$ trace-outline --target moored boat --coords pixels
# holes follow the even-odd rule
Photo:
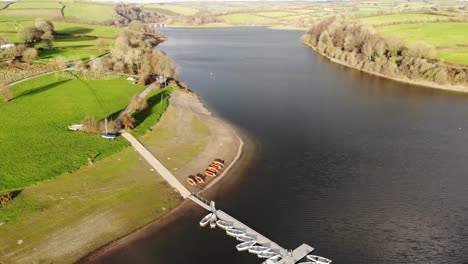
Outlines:
[[[238,237],[246,234],[242,231],[234,228],[229,228],[226,230],[226,234],[233,237]]]
[[[224,167],[224,162],[220,160],[216,160],[212,162],[219,165],[222,167]]]
[[[221,229],[227,230],[227,229],[232,227],[233,225],[230,223],[224,220],[221,220],[221,219],[217,221],[217,223],[218,227],[223,228]]]
[[[186,179],[186,180],[188,184],[192,185],[192,186],[196,185],[196,181],[189,177]]]
[[[260,258],[267,258],[267,259],[276,257],[280,257],[280,255],[278,253],[269,251],[264,251],[266,252],[261,252],[258,254],[256,255]]]
[[[245,242],[248,241],[252,241],[256,239],[252,237],[247,235],[242,235],[235,238],[239,241]]]
[[[269,259],[265,260],[262,264],[275,264],[277,261],[273,259]]]
[[[212,214],[210,220],[210,228],[215,228],[216,226],[216,215],[214,214]]]
[[[213,163],[209,165],[209,167],[213,167],[219,170],[223,169],[222,168],[222,166],[216,163]]]
[[[195,175],[195,178],[196,182],[200,184],[204,183],[204,179],[201,177],[197,175],[196,177]]]
[[[210,213],[208,214],[204,217],[201,219],[200,223],[199,223],[201,227],[205,227],[210,221],[211,217],[212,217],[213,213]]]
[[[252,240],[254,241],[249,241],[243,242],[237,245],[236,244],[236,249],[239,251],[243,251],[247,250],[256,244],[256,241]]]
[[[82,129],[83,127],[83,125],[81,124],[74,124],[72,125],[68,125],[68,129],[72,131],[77,131]]]
[[[204,175],[205,174],[207,176],[212,177],[216,177],[216,174],[210,171],[205,171]]]
[[[270,248],[269,248],[265,246],[253,246],[247,250],[251,253],[258,254],[262,252],[270,251]]]
[[[205,170],[210,171],[216,174],[219,172],[216,168],[210,167],[209,167]]]
[[[319,256],[313,255],[307,255],[307,259],[311,260],[312,261],[317,263],[315,264],[328,264],[332,262],[332,260]]]

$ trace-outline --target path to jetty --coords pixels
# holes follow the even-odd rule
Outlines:
[[[185,188],[169,170],[164,167],[162,163],[158,160],[132,135],[126,131],[122,130],[120,132],[123,137],[128,140],[137,152],[139,152],[142,157],[162,176],[169,184],[179,192],[184,199],[190,196],[191,193]]]

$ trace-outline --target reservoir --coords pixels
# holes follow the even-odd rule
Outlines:
[[[439,263],[468,264],[468,95],[403,84],[369,75],[331,63],[300,43],[301,31],[285,31],[254,27],[201,29],[167,28],[162,32],[170,39],[160,46],[182,67],[181,78],[198,94],[210,110],[246,131],[256,143],[257,151],[250,167],[238,177],[237,183],[229,186],[221,184],[212,196],[220,208],[284,247],[292,249],[305,242],[315,248],[315,253],[342,264]],[[198,224],[205,212],[195,207],[179,217],[161,231],[148,233],[144,238],[130,243],[126,248],[113,251],[100,259],[99,263],[224,264],[259,264],[263,261],[250,253],[235,251],[236,241],[218,229],[201,228]]]

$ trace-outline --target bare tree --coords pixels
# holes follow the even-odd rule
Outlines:
[[[36,59],[38,54],[37,50],[34,48],[27,48],[22,54],[22,58],[24,62],[30,63]]]

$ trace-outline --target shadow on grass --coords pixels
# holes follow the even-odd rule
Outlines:
[[[48,90],[54,88],[70,81],[72,80],[60,80],[62,81],[58,81],[51,84],[46,85],[33,89],[28,90],[24,92],[23,92],[12,99],[11,101],[18,99],[21,97],[32,95],[47,91]]]
[[[92,32],[92,29],[83,27],[68,27],[70,28],[65,28],[57,31],[57,33],[62,34],[76,34],[85,35],[88,33]]]
[[[154,113],[154,109],[155,107],[159,107],[158,104],[161,104],[162,99],[164,98],[168,98],[170,91],[166,90],[164,91],[159,93],[151,96],[152,97],[147,98],[147,101],[149,106],[146,110],[138,112],[133,113],[132,115],[135,119],[137,123],[137,125],[143,123],[147,117],[148,117]]]

